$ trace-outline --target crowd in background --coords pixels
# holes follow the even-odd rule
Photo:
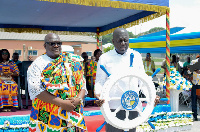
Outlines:
[[[18,86],[15,80],[16,77],[19,76],[19,71],[18,66],[21,62],[22,63],[19,59],[19,54],[17,53],[13,53],[12,58],[11,60],[9,50],[5,49],[1,49],[0,52],[1,56],[0,57],[0,110],[5,112],[10,111],[11,111],[13,107],[18,107],[18,102],[17,98],[18,94]],[[94,97],[94,88],[98,61],[100,56],[102,55],[102,51],[100,49],[96,49],[90,59],[88,57],[87,53],[85,52],[82,53],[81,56],[83,59],[83,64],[84,74],[86,81],[86,85],[88,92],[88,96],[90,97]],[[188,71],[188,66],[191,65],[191,58],[188,56],[185,62],[180,62],[180,57],[177,55],[172,55],[170,54],[171,59],[170,66],[171,66],[175,67],[178,72],[185,78],[190,81],[195,85],[193,81],[193,74],[189,74]],[[143,61],[143,63],[146,74],[150,76],[155,72],[156,68],[154,60],[151,58],[151,54],[147,53],[145,58]],[[164,77],[166,74],[166,70],[165,72],[166,66],[166,60],[163,60],[161,67],[162,68],[164,69]],[[199,59],[199,55],[197,55],[196,57],[197,61]],[[92,103],[88,105],[94,105],[93,101]],[[159,85],[155,83],[155,87]]]
[[[189,55],[184,63],[182,63],[179,61],[180,57],[176,55],[172,55],[170,54],[171,61],[170,62],[170,67],[174,67],[184,78],[192,83],[192,88],[190,91],[186,91],[190,94],[187,95],[191,95],[191,100],[192,109],[194,120],[195,121],[197,121],[198,120],[197,115],[197,100],[200,99],[200,76],[199,65],[197,65],[193,72],[191,72],[190,65],[192,65],[197,64],[200,60],[199,55],[196,56],[196,59],[191,61],[191,59]],[[146,58],[144,62],[144,64],[145,70],[148,75],[152,75],[155,70],[155,66],[154,61],[149,57],[151,57],[150,53],[147,53]],[[164,76],[166,76],[166,60],[164,60],[161,66],[164,70]]]

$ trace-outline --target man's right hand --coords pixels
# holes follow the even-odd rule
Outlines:
[[[105,101],[104,99],[99,99],[100,97],[100,95],[95,95],[98,100],[95,101],[98,106],[101,107],[102,105]]]
[[[73,104],[74,100],[70,99],[66,99],[68,100],[62,100],[61,104],[60,105],[61,109],[68,111],[66,112],[71,112],[72,111],[76,108]]]
[[[101,107],[102,105],[105,101],[104,99],[100,99],[95,101],[98,106]]]

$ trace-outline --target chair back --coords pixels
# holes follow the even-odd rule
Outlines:
[[[17,64],[19,71],[19,75],[22,75],[22,71],[23,67],[22,69],[22,63],[18,63],[20,64]]]
[[[26,77],[27,76],[27,72],[28,68],[31,64],[33,61],[23,61],[22,64],[22,75],[24,75]]]

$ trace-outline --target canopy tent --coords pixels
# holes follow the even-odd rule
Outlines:
[[[113,32],[115,28],[120,27],[128,28],[137,24],[151,20],[165,14],[169,11],[169,0],[111,0],[16,0],[0,0],[0,31],[11,32],[24,32],[43,33],[45,34],[49,32],[58,31],[57,34],[88,34],[86,35],[96,34],[99,29],[99,35],[104,35]]]
[[[124,28],[128,28],[133,26],[159,17],[166,14],[166,45],[167,49],[166,51],[167,67],[166,71],[167,75],[167,97],[169,100],[169,89],[168,91],[169,84],[168,82],[170,74],[169,75],[170,65],[169,59],[170,51],[170,41],[169,37],[170,33],[169,20],[169,0],[16,0],[0,0],[0,31],[7,32],[28,32],[45,34],[51,32],[58,34],[81,34],[92,35],[97,34],[97,44],[99,47],[99,36],[108,34],[113,32],[117,27]]]
[[[170,52],[173,53],[200,53],[200,32],[194,32],[190,33],[180,34],[171,35],[170,38]],[[129,39],[130,44],[129,47],[134,49],[141,53],[148,53],[146,52],[155,53],[166,53],[166,37],[165,35],[163,36],[158,36],[139,38],[133,39]]]

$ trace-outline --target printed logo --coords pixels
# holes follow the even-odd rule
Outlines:
[[[139,101],[139,97],[137,93],[134,91],[133,91],[129,90],[131,91],[127,91],[122,95],[121,99],[121,103],[124,109],[128,110],[132,110],[137,106]]]

